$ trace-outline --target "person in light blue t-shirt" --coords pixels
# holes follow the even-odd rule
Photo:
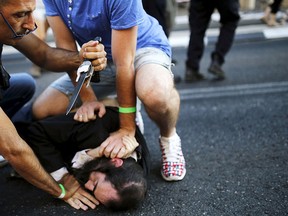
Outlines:
[[[156,19],[150,16],[144,11],[141,0],[104,0],[100,1],[90,0],[44,0],[48,22],[54,34],[57,47],[73,50],[77,50],[77,44],[81,45],[99,35],[107,53],[108,65],[105,71],[100,72],[100,82],[86,88],[82,88],[80,93],[81,103],[75,114],[74,119],[81,122],[86,122],[95,118],[95,111],[101,118],[105,113],[105,108],[101,100],[111,94],[116,92],[120,115],[120,129],[112,134],[101,144],[102,150],[107,157],[117,154],[122,145],[122,137],[128,134],[135,135],[135,120],[139,121],[141,116],[136,107],[136,98],[140,99],[149,116],[159,128],[160,134],[159,140],[162,153],[162,165],[161,174],[166,181],[175,181],[182,180],[186,173],[185,162],[181,147],[181,140],[176,131],[176,127],[180,106],[179,94],[175,88],[171,68],[171,48],[163,30]],[[49,116],[64,113],[69,102],[69,97],[73,91],[76,77],[65,75],[54,82],[39,96],[33,105],[34,118],[39,119]]]

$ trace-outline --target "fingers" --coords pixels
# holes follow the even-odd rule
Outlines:
[[[94,158],[98,158],[103,156],[104,155],[100,154],[100,147],[99,147],[92,149],[87,152],[88,155]]]
[[[104,104],[101,104],[103,105],[99,107],[98,116],[99,117],[101,118],[105,115],[106,111]]]
[[[104,45],[102,44],[98,44],[97,42],[93,42],[92,44],[87,43],[87,44],[82,46],[83,56],[83,58],[90,59],[92,59],[105,58],[107,54],[105,50],[104,49]],[[89,45],[91,46],[88,46]]]
[[[116,157],[119,158],[126,158],[127,156],[127,152],[125,147],[122,147],[118,153]]]
[[[76,113],[74,116],[74,120],[81,122],[88,122],[89,120],[88,115],[85,113],[81,114],[83,113]],[[95,120],[96,116],[96,114],[94,118]]]
[[[121,143],[121,139],[119,140],[114,140],[113,142],[113,139],[107,138],[99,147],[99,154],[101,155],[105,155],[105,157],[110,158],[114,158],[116,157],[121,158],[126,155],[126,149],[122,142]]]
[[[86,112],[82,111],[77,111],[74,116],[74,120],[81,122],[87,122],[91,120],[95,120],[97,116],[96,115],[94,112],[94,110],[87,110]]]
[[[105,69],[107,65],[107,58],[105,57],[101,58],[98,58],[92,61],[91,62],[93,66],[95,72],[96,71],[100,71]]]
[[[82,209],[86,211],[89,207],[93,209],[95,209],[97,205],[101,204],[100,203],[97,199],[86,191],[82,189],[79,189],[73,196],[66,201],[69,205],[76,209]]]
[[[122,148],[123,147],[119,145],[115,145],[113,148],[112,150],[111,148],[110,154],[110,158],[115,158]]]
[[[107,60],[106,56],[107,54],[104,49],[104,45],[96,41],[90,41],[82,46],[82,54],[83,58],[88,59],[90,59],[95,71],[100,71],[106,68],[107,64]]]
[[[87,209],[88,211],[88,206],[87,206],[84,204],[78,199],[74,198],[69,198],[71,199],[67,200],[67,203],[71,206],[76,209],[80,209],[80,208],[86,211]],[[96,205],[94,208],[90,207],[93,209],[96,207]]]
[[[90,206],[90,208],[95,209],[97,204],[98,206],[99,204],[99,203],[95,198],[91,196],[90,198],[89,196],[89,199],[84,196],[81,196],[78,201],[79,202],[77,202],[80,208],[84,210],[87,210]],[[91,200],[92,198],[93,202]]]
[[[72,207],[76,209],[80,209],[80,207],[74,200],[74,198],[69,198],[66,202]]]
[[[104,104],[100,102],[96,101],[91,101],[93,102],[84,102],[81,107],[77,110],[74,116],[74,120],[81,122],[87,122],[93,120],[94,120],[98,117],[97,116],[94,112],[98,112],[98,116],[101,118],[106,112],[106,110]]]

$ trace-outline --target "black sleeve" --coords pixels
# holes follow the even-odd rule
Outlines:
[[[69,168],[71,161],[75,154],[75,153],[84,149],[99,147],[98,146],[109,137],[110,133],[119,129],[119,114],[117,108],[106,107],[106,114],[101,118],[97,117],[96,120],[85,123],[78,122],[73,119],[74,113],[67,115],[61,115],[47,118],[33,123],[29,125],[18,123],[17,128],[19,133],[31,147],[37,156],[43,167],[50,173],[57,170],[62,167],[65,166]],[[137,127],[136,139],[140,145],[137,150],[141,156],[140,165],[144,168],[145,172],[149,172],[149,167],[150,155],[144,138],[139,129]]]
[[[135,136],[136,139],[139,144],[139,145],[136,149],[137,155],[140,155],[140,159],[138,161],[139,164],[143,167],[145,175],[147,176],[150,172],[150,166],[151,168],[150,162],[151,164],[150,157],[150,153],[145,139],[139,128],[137,127],[136,133]]]
[[[96,120],[85,123],[78,122],[73,119],[74,113],[67,115],[61,115],[52,117],[32,123],[28,128],[27,136],[26,139],[28,143],[34,151],[41,163],[48,172],[52,172],[64,166],[70,166],[70,163],[76,152],[89,148],[97,148],[109,135],[109,128],[106,128],[105,125],[110,125],[106,122],[111,120],[109,111],[107,112],[104,118],[96,118]]]

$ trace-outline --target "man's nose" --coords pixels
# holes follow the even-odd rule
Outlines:
[[[33,16],[32,13],[28,15],[27,20],[23,25],[23,28],[27,29],[31,31],[35,29],[35,21]]]

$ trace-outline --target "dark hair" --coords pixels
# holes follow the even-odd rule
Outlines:
[[[106,175],[105,180],[110,182],[114,187],[118,193],[119,199],[110,200],[104,204],[108,208],[115,211],[124,210],[130,209],[135,207],[141,203],[145,197],[147,190],[147,181],[144,176],[144,172],[142,167],[132,158],[123,159],[123,164],[119,167],[115,167],[109,158],[101,157],[93,160],[85,164],[82,168],[75,171],[75,176],[82,186],[88,181],[90,176],[91,172],[95,171],[100,172]]]

